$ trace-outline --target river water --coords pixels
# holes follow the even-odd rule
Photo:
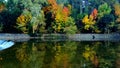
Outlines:
[[[120,68],[120,42],[106,41],[48,41],[32,40],[28,40],[30,41],[20,42],[15,42],[15,45],[9,48],[2,51],[0,51],[0,68]]]

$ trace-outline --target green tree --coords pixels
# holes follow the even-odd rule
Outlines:
[[[104,32],[107,33],[105,32],[109,33],[109,29],[108,25],[110,25],[110,23],[114,22],[114,17],[111,15],[110,14],[112,10],[110,6],[105,2],[106,3],[101,4],[98,8],[98,19],[97,23],[100,30],[104,33]],[[111,16],[112,16],[112,17],[111,18]],[[109,19],[109,20],[108,21],[108,19]]]
[[[100,18],[99,22],[97,24],[102,33],[107,33],[114,32],[114,30],[116,27],[115,23],[114,20],[115,22],[113,14],[108,14],[110,15],[105,15],[104,17]]]
[[[100,18],[104,16],[105,15],[110,14],[111,10],[112,10],[110,6],[106,3],[103,4],[98,7],[98,18]]]
[[[2,5],[0,11],[2,11],[0,14],[0,20],[3,26],[3,30],[1,31],[5,32],[10,33],[8,32],[13,33],[18,32],[15,27],[14,27],[16,22],[16,18],[20,15],[21,11],[18,7],[17,9],[17,6],[14,1],[14,0],[9,0],[6,2],[3,1],[1,5]],[[16,1],[18,0],[15,0]],[[13,5],[14,5],[14,6],[13,7]]]
[[[29,25],[22,28],[28,27],[27,28],[27,32],[33,33],[33,34],[36,33],[40,33],[46,31],[44,30],[45,24],[44,20],[45,22],[44,16],[44,12],[43,14],[42,8],[44,3],[47,3],[46,0],[21,0],[20,3],[21,1],[21,6],[22,4],[24,11],[23,9],[23,14],[25,15],[28,13],[24,13],[25,10],[26,12],[26,10],[30,13],[31,17],[30,21],[28,21],[28,23]],[[22,31],[22,30],[21,29],[21,31]],[[31,31],[32,31],[33,32],[31,32]]]

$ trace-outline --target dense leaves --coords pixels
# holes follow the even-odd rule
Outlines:
[[[93,27],[94,23],[95,25],[95,20],[94,20],[92,15],[89,16],[89,18],[87,14],[83,19],[82,21],[85,25],[84,29],[89,30],[90,27]]]
[[[93,32],[100,33],[100,29],[99,31],[97,25],[96,27],[97,20],[96,19],[98,18],[97,13],[98,15],[97,9],[94,9],[89,16],[87,14],[82,20],[83,25],[84,23],[84,29],[88,31]]]
[[[70,8],[69,4],[68,7],[65,6],[61,4],[57,4],[55,0],[48,0],[49,5],[50,3],[51,8],[52,9],[48,11],[51,12],[52,16],[51,18],[53,18],[53,20],[51,24],[52,27],[51,27],[55,33],[75,33],[77,29],[76,28],[75,24],[74,19],[73,20],[71,16],[70,18]]]
[[[23,32],[26,33],[24,32],[30,33],[34,33],[32,34],[37,33],[41,33],[46,31],[44,30],[45,28],[44,29],[45,25],[45,24],[44,20],[45,21],[44,17],[44,13],[41,9],[42,5],[41,4],[43,3],[45,3],[45,1],[41,2],[41,0],[39,1],[35,1],[37,0],[33,1],[31,0],[27,1],[21,0],[21,2],[24,7],[24,9],[22,14],[19,19],[19,17],[18,16],[17,22],[18,26],[16,27],[19,29]],[[42,3],[40,4],[38,3]],[[27,3],[29,4],[26,4]],[[22,19],[21,17],[22,16]]]
[[[33,34],[40,33],[78,33],[82,32],[89,33],[99,33],[101,32],[105,34],[107,29],[107,33],[112,32],[119,32],[120,12],[120,5],[119,0],[110,0],[112,1],[102,0],[98,1],[94,0],[81,0],[77,1],[73,0],[10,0],[6,1],[2,0],[0,2],[0,21],[2,32],[11,32],[15,33],[20,32]],[[29,17],[29,21],[27,20]],[[109,19],[111,20],[106,20]],[[103,27],[105,28],[102,28]]]
[[[110,6],[106,3],[103,4],[98,7],[98,17],[100,18],[104,16],[105,15],[110,14],[111,10],[112,10]]]
[[[28,33],[30,31],[28,29],[29,23],[32,17],[29,11],[25,10],[24,13],[26,14],[21,14],[17,19],[17,28],[19,29],[24,33]]]

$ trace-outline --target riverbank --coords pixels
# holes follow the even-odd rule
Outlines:
[[[42,40],[47,41],[51,40],[55,41],[58,40],[56,41],[64,40],[62,41],[66,40],[77,41],[119,41],[120,39],[120,34],[116,33],[112,34],[68,34],[70,35],[62,34],[43,34],[41,37]]]
[[[0,40],[10,40],[18,42],[27,41],[31,38],[28,34],[17,34],[5,33],[0,33]]]
[[[19,41],[23,42],[21,41],[27,41],[31,39],[39,39],[43,41],[64,41],[68,40],[75,41],[111,41],[111,40],[115,41],[119,41],[120,39],[120,34],[116,33],[112,34],[67,34],[69,35],[63,34],[43,34],[38,36],[32,37],[30,35],[26,34],[15,34],[1,33],[0,35],[0,39],[3,40],[11,40],[19,42]]]

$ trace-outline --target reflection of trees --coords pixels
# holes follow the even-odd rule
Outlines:
[[[47,51],[46,49],[45,54],[43,61],[43,65],[42,68],[51,68],[50,63],[52,62],[54,54],[53,50],[54,44],[55,43],[49,42],[44,44],[48,44],[46,47]]]
[[[117,51],[117,55],[116,64],[116,68],[120,68],[120,43],[118,43],[117,46],[118,46],[116,50]]]
[[[33,42],[34,41],[30,42],[17,43],[17,46],[13,47],[13,49],[9,50],[9,49],[4,52],[5,53],[0,54],[0,58],[1,57],[4,59],[0,61],[0,65],[1,65],[5,68],[10,67],[10,64],[12,68],[16,68],[14,67],[21,68],[79,68],[77,67],[84,68],[91,68],[99,66],[97,67],[102,68],[116,68],[120,61],[116,61],[119,60],[120,60],[120,43],[112,42],[78,42],[69,41],[59,42],[41,42],[37,41]],[[14,63],[15,65],[13,65]],[[18,67],[16,66],[20,66]]]
[[[20,61],[21,67],[22,68],[38,68],[42,66],[43,58],[44,54],[44,50],[42,51],[38,51],[37,46],[44,45],[42,44],[37,43],[37,44],[33,42],[32,43],[28,42],[27,44],[26,42],[21,45],[20,46],[17,50],[16,53],[16,58]],[[39,47],[38,46],[38,48],[39,48]]]
[[[73,59],[75,53],[76,47],[74,42],[70,43],[72,42],[54,42],[51,44],[48,45],[50,46],[47,46],[46,54],[44,58],[44,62],[43,66],[44,64],[43,68],[69,68],[70,66],[71,59]]]
[[[18,49],[16,53],[16,56],[20,62],[26,62],[28,59],[27,52],[26,54],[26,49],[27,45],[26,47],[27,43],[24,43],[20,46],[22,47]]]
[[[116,44],[112,42],[80,42],[78,46],[77,44],[77,48],[75,58],[72,63],[74,65],[71,67],[82,67],[89,68],[93,68],[93,66],[96,67],[105,68],[109,67],[107,68],[115,68],[115,62],[117,57],[116,56],[116,52],[117,54],[116,50],[117,46],[115,46]]]
[[[79,44],[77,46],[76,54],[74,59],[72,63],[73,63],[72,67],[76,67],[89,68],[93,68],[93,63],[95,65],[96,64],[94,60],[93,60],[96,56],[96,49],[97,47],[92,45],[91,42],[79,42]],[[90,46],[91,43],[92,46]]]
[[[112,42],[109,42],[105,41],[107,42],[102,42],[102,43],[99,47],[98,51],[99,59],[99,64],[100,62],[99,67],[102,68],[115,68],[115,61],[117,57],[116,52],[116,48],[118,47],[115,46],[116,44]]]
[[[119,49],[115,49],[118,47],[113,45],[120,45],[113,42],[71,42],[65,41],[67,42],[46,42],[24,43],[18,48],[16,52],[16,56],[19,60],[21,62],[21,66],[26,67],[33,68],[31,67],[42,68],[73,68],[80,67],[91,68],[96,67],[105,68],[109,67],[110,68],[115,67],[115,64],[117,56],[116,51],[120,50]]]

